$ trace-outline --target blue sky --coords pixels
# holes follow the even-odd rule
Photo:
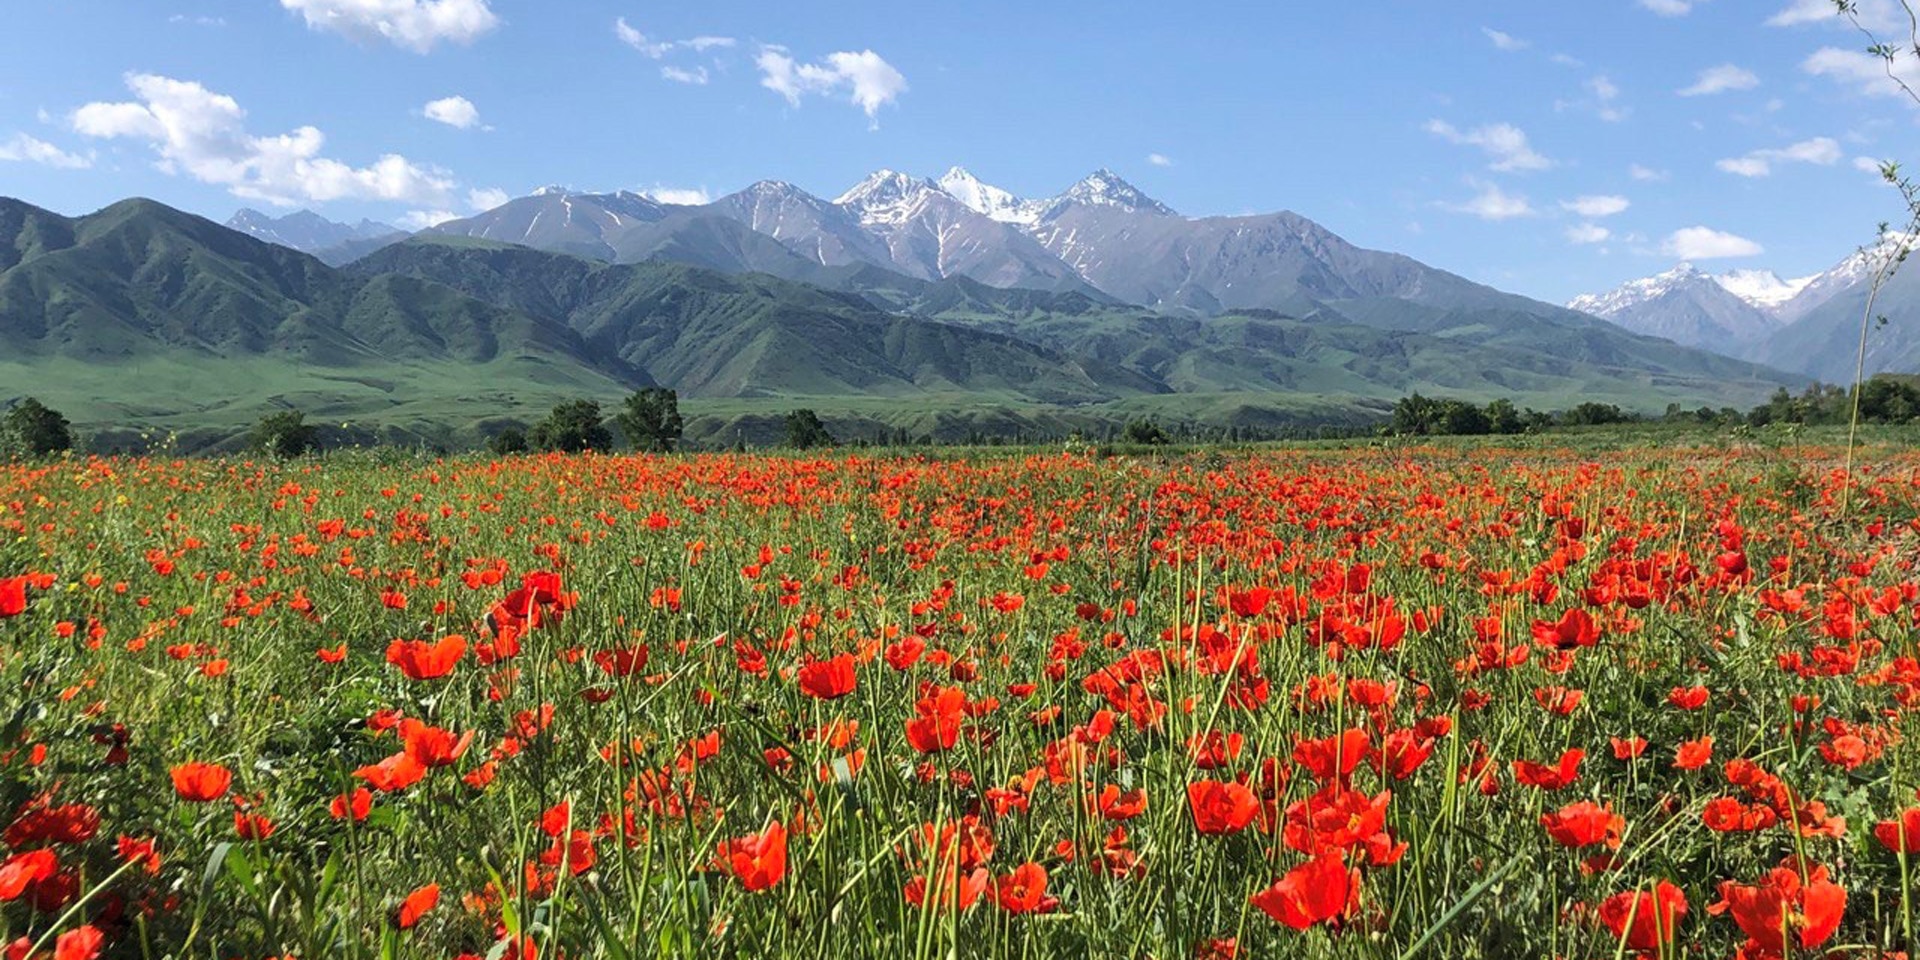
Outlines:
[[[1188,216],[1296,210],[1362,246],[1393,250],[1494,285],[1556,302],[1664,269],[1686,254],[1705,268],[1766,267],[1793,277],[1829,267],[1901,210],[1896,196],[1861,167],[1868,158],[1920,159],[1919,111],[1872,78],[1860,36],[1829,15],[1830,0],[1449,0],[1445,2],[979,2],[933,5],[866,0],[657,3],[593,0],[9,0],[0,77],[0,192],[74,215],[138,194],[223,220],[241,205],[418,223],[556,183],[582,189],[729,192],[759,179],[782,179],[830,198],[881,166],[934,176],[957,164],[1017,194],[1046,196],[1105,166]],[[1866,0],[1870,18],[1894,0]]]

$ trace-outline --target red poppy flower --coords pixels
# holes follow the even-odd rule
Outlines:
[[[1599,634],[1597,627],[1591,616],[1583,608],[1575,607],[1567,610],[1557,622],[1535,620],[1531,626],[1531,632],[1536,643],[1562,650],[1594,646],[1597,642]]]
[[[1340,734],[1322,739],[1302,739],[1293,750],[1293,761],[1306,769],[1318,780],[1325,782],[1335,780],[1344,781],[1368,754],[1370,742],[1366,732],[1360,729],[1350,729]]]
[[[1814,866],[1803,878],[1790,859],[1781,866],[1769,871],[1758,883],[1747,886],[1724,880],[1720,887],[1721,900],[1707,908],[1712,915],[1729,914],[1748,937],[1749,954],[1780,955],[1785,949],[1784,933],[1792,932],[1800,947],[1813,948],[1825,942],[1839,927],[1848,897],[1845,890],[1829,880],[1826,866]]]
[[[935,693],[921,698],[916,704],[916,718],[906,721],[905,732],[911,746],[920,753],[927,754],[942,752],[953,748],[957,742],[961,723],[966,711],[966,694],[960,688],[942,688]]]
[[[1249,788],[1236,782],[1202,780],[1189,784],[1187,793],[1196,829],[1202,834],[1217,835],[1236,833],[1244,829],[1260,810],[1258,798]]]
[[[449,674],[466,651],[467,641],[463,636],[451,635],[434,642],[396,639],[389,646],[386,655],[388,662],[401,669],[406,676],[415,681],[440,678]]]
[[[101,931],[89,924],[64,933],[56,939],[53,960],[94,960],[99,954],[106,938]]]
[[[1143,813],[1147,806],[1147,795],[1143,787],[1123,794],[1118,786],[1109,783],[1103,789],[1097,800],[1097,808],[1104,819],[1112,821],[1127,821]]]
[[[13,617],[23,614],[27,607],[27,595],[28,577],[0,578],[0,617]]]
[[[1653,953],[1665,953],[1668,946],[1674,945],[1679,921],[1687,914],[1688,906],[1684,892],[1672,883],[1661,879],[1652,891],[1619,892],[1602,903],[1599,910],[1599,918],[1628,949]]]
[[[1683,743],[1676,748],[1674,767],[1683,770],[1696,770],[1712,760],[1713,737],[1708,736]]]
[[[1627,738],[1611,737],[1610,742],[1614,756],[1617,760],[1626,761],[1637,758],[1647,749],[1648,741],[1642,737],[1634,736]]]
[[[170,772],[176,794],[182,799],[191,802],[208,802],[226,795],[232,780],[232,773],[224,766],[193,761],[173,767]]]
[[[1011,914],[1042,913],[1051,912],[1058,904],[1058,899],[1046,895],[1048,875],[1044,866],[1028,861],[998,880],[994,893],[994,899],[1001,908]]]
[[[58,869],[57,855],[51,850],[41,849],[12,854],[0,865],[0,901],[9,901],[19,898],[29,886],[54,875]]]
[[[1523,759],[1513,762],[1513,770],[1516,780],[1523,784],[1549,791],[1557,791],[1574,783],[1578,778],[1580,765],[1584,757],[1584,750],[1570,749],[1563,753],[1555,766],[1551,767]]]
[[[433,768],[451,765],[462,756],[474,737],[472,730],[457,738],[450,732],[408,717],[402,721],[400,729],[406,755],[424,767]]]
[[[748,891],[761,891],[776,885],[786,875],[788,846],[786,829],[780,821],[774,819],[760,834],[751,834],[723,842],[719,847],[718,856],[722,866],[734,874]]]
[[[397,908],[393,920],[396,928],[404,930],[414,927],[422,917],[439,903],[441,891],[437,884],[428,884],[416,889],[403,899]]]
[[[1328,853],[1290,871],[1268,888],[1253,895],[1248,901],[1274,920],[1296,930],[1304,930],[1316,924],[1333,921],[1345,914],[1357,901],[1359,890],[1356,872],[1349,869],[1340,853]]]
[[[1623,818],[1613,813],[1610,808],[1590,801],[1578,801],[1541,816],[1540,821],[1550,838],[1563,847],[1578,849],[1605,842],[1612,847],[1618,847],[1624,823]]]
[[[1896,821],[1882,821],[1875,826],[1873,835],[1885,848],[1896,853],[1905,852],[1911,855],[1920,856],[1920,807],[1904,809]]]
[[[802,691],[812,697],[823,700],[834,700],[852,693],[856,687],[855,658],[851,653],[843,653],[830,659],[822,661],[809,660],[797,670],[797,681]]]

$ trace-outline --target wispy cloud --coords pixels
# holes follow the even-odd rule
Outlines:
[[[1687,15],[1696,7],[1704,4],[1708,0],[1637,0],[1640,6],[1658,15],[1665,17],[1679,17]]]
[[[67,152],[52,144],[22,133],[17,133],[10,138],[0,141],[0,161],[34,163],[60,169],[89,169],[93,163],[93,156]]]
[[[1582,223],[1567,228],[1564,234],[1571,243],[1582,245],[1596,244],[1607,241],[1612,235],[1610,229],[1591,223]]]
[[[481,126],[478,108],[463,96],[456,95],[432,101],[424,105],[421,114],[430,120],[460,129],[472,129]]]
[[[1759,86],[1761,80],[1755,73],[1730,63],[1716,66],[1703,70],[1693,84],[1676,92],[1683,97],[1705,96],[1729,91],[1746,90]]]
[[[1151,153],[1147,155],[1146,160],[1150,165],[1158,167],[1172,167],[1176,163],[1169,157],[1160,153]]]
[[[1843,153],[1838,142],[1831,138],[1821,137],[1798,142],[1783,148],[1757,150],[1740,157],[1718,160],[1715,167],[1725,172],[1745,177],[1756,178],[1771,176],[1776,165],[1786,163],[1801,163],[1830,166],[1842,159]]]
[[[715,49],[723,49],[735,47],[738,41],[733,37],[714,36],[698,36],[687,40],[671,41],[658,41],[650,38],[632,26],[624,17],[616,19],[614,31],[617,39],[651,59],[661,59],[678,50],[690,50],[700,54]]]
[[[1497,184],[1469,181],[1480,190],[1475,196],[1464,202],[1443,202],[1437,205],[1447,211],[1469,215],[1488,221],[1501,221],[1535,215],[1535,211],[1525,196],[1506,193]]]
[[[1481,27],[1482,32],[1496,48],[1503,51],[1514,52],[1525,50],[1531,46],[1530,42],[1516,37],[1507,33],[1487,27]]]
[[[1625,211],[1632,205],[1626,197],[1611,195],[1588,195],[1559,203],[1562,209],[1576,213],[1585,218],[1598,219],[1616,215]]]
[[[1490,124],[1463,131],[1443,120],[1432,119],[1423,127],[1427,132],[1455,144],[1478,147],[1492,159],[1491,169],[1502,172],[1541,170],[1554,166],[1554,162],[1533,149],[1525,132],[1509,123]]]

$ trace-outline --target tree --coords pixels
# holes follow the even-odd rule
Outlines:
[[[678,408],[677,393],[670,389],[653,387],[638,391],[628,398],[621,413],[615,417],[615,423],[631,445],[638,451],[653,453],[671,453],[682,440],[684,422]]]
[[[291,459],[300,457],[316,449],[318,444],[317,429],[306,423],[302,411],[289,410],[267,415],[256,423],[249,436],[249,448],[257,453],[279,459]]]
[[[73,441],[69,423],[62,414],[45,406],[35,398],[28,397],[15,406],[0,422],[0,452],[8,451],[27,456],[42,456],[71,450]]]
[[[1155,446],[1169,444],[1170,438],[1163,428],[1153,420],[1144,418],[1131,421],[1126,425],[1122,435],[1122,441],[1132,444]]]
[[[1511,400],[1504,398],[1498,398],[1488,403],[1485,409],[1489,432],[1504,435],[1522,433],[1525,429],[1526,425],[1519,411]]]
[[[597,402],[588,400],[562,402],[554,407],[547,418],[534,426],[528,435],[528,441],[534,449],[553,452],[574,453],[609,450],[613,443],[612,435],[603,422],[601,408]]]
[[[506,456],[525,452],[529,449],[526,433],[518,427],[508,427],[488,440],[486,449],[498,456]]]
[[[786,446],[796,449],[808,449],[824,446],[832,446],[836,441],[824,424],[813,410],[805,408],[791,410],[785,417],[786,439]]]

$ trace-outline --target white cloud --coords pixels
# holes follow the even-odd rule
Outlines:
[[[1511,124],[1501,123],[1482,126],[1463,132],[1443,120],[1434,119],[1424,125],[1427,132],[1455,144],[1476,146],[1486,152],[1493,161],[1491,169],[1504,172],[1548,169],[1554,165],[1552,161],[1533,150],[1525,133]]]
[[[1625,197],[1610,195],[1590,195],[1578,197],[1570,201],[1562,201],[1560,205],[1563,209],[1576,213],[1583,217],[1591,219],[1603,218],[1619,214],[1630,207],[1630,201]]]
[[[190,24],[208,27],[223,27],[227,25],[227,21],[223,17],[213,16],[190,16],[183,14],[174,14],[169,17],[169,23],[182,24]]]
[[[873,51],[831,53],[822,64],[799,64],[780,47],[763,47],[755,61],[762,74],[761,85],[781,95],[796,108],[805,94],[832,94],[845,88],[852,103],[860,107],[877,126],[877,113],[880,107],[894,102],[908,87],[905,77]]]
[[[712,201],[711,195],[703,188],[682,188],[656,187],[644,192],[648,196],[661,204],[696,206],[706,205]]]
[[[1871,96],[1905,96],[1901,83],[1920,90],[1920,60],[1905,54],[1898,54],[1892,64],[1878,56],[1863,51],[1824,47],[1809,56],[1802,64],[1803,71],[1811,75],[1827,77],[1838,83],[1856,88],[1860,93]],[[1890,65],[1894,76],[1888,75]]]
[[[232,97],[212,92],[199,84],[150,74],[129,74],[125,80],[137,99],[133,102],[94,102],[80,107],[71,117],[72,128],[86,136],[104,139],[128,139],[146,142],[158,156],[157,168],[169,174],[183,173],[201,182],[225,186],[236,196],[286,206],[343,199],[381,200],[439,206],[447,204],[456,182],[444,170],[418,165],[399,155],[387,154],[369,166],[357,168],[319,155],[326,139],[319,129],[307,125],[280,136],[256,136],[245,130],[245,112]]]
[[[652,59],[661,59],[676,50],[685,49],[700,53],[719,48],[731,48],[737,44],[736,38],[713,36],[699,36],[683,41],[654,41],[630,25],[623,17],[617,19],[614,28],[615,36],[622,42]]]
[[[1629,174],[1635,181],[1650,182],[1658,182],[1667,180],[1670,175],[1667,171],[1658,170],[1638,164],[1632,164],[1629,168]]]
[[[511,197],[506,191],[498,188],[477,188],[469,191],[468,196],[469,207],[477,212],[482,212],[496,208],[505,204],[510,201]]]
[[[1699,226],[1674,231],[1664,243],[1660,251],[1666,255],[1685,260],[1702,260],[1747,257],[1764,253],[1764,248],[1756,242],[1730,233]]]
[[[1501,190],[1496,184],[1478,182],[1479,194],[1464,203],[1440,203],[1440,207],[1448,211],[1470,215],[1487,221],[1499,221],[1535,215],[1535,211],[1524,196],[1509,194]]]
[[[1677,17],[1686,15],[1695,7],[1707,2],[1707,0],[1638,0],[1639,5],[1663,17]]]
[[[709,75],[705,66],[697,66],[690,70],[671,65],[663,65],[660,69],[661,76],[667,80],[675,82],[693,85],[706,85],[709,81]]]
[[[365,43],[382,39],[418,53],[426,53],[442,42],[468,44],[500,25],[487,0],[279,0],[283,8],[300,14],[310,29],[331,31]]]
[[[1601,243],[1607,241],[1612,235],[1610,229],[1591,223],[1583,223],[1567,228],[1564,235],[1571,243],[1584,245]]]
[[[1833,0],[1792,0],[1787,6],[1766,20],[1766,25],[1778,27],[1791,27],[1814,23],[1826,23],[1837,27],[1850,25],[1840,12]],[[1863,27],[1875,32],[1883,32],[1901,24],[1905,13],[1891,0],[1858,0],[1854,4],[1854,12]]]
[[[1688,97],[1710,95],[1728,91],[1752,89],[1760,84],[1758,76],[1752,72],[1730,63],[1712,67],[1702,71],[1694,84],[1678,91],[1679,96]]]
[[[1586,85],[1596,98],[1596,113],[1605,122],[1621,122],[1628,116],[1629,110],[1614,105],[1621,91],[1608,77],[1602,75],[1591,78]]]
[[[1501,31],[1486,27],[1481,27],[1482,32],[1492,43],[1499,50],[1511,52],[1523,50],[1531,46],[1530,42],[1513,36]]]
[[[1837,163],[1843,156],[1839,143],[1831,138],[1821,137],[1796,143],[1784,148],[1756,150],[1742,157],[1723,159],[1716,163],[1716,167],[1724,172],[1751,178],[1771,176],[1774,165],[1784,163],[1805,163],[1827,166]]]
[[[428,119],[460,129],[470,129],[480,125],[478,109],[473,103],[462,96],[457,95],[429,102],[423,108],[423,115]]]
[[[416,232],[461,218],[459,214],[444,210],[412,210],[401,217],[398,225],[405,229]]]
[[[17,133],[13,137],[0,142],[0,161],[19,162],[29,162],[62,169],[83,169],[92,167],[93,156],[66,152],[56,146],[23,133]]]
[[[1176,163],[1169,157],[1160,153],[1151,153],[1147,155],[1146,160],[1150,165],[1160,167],[1172,167]]]

